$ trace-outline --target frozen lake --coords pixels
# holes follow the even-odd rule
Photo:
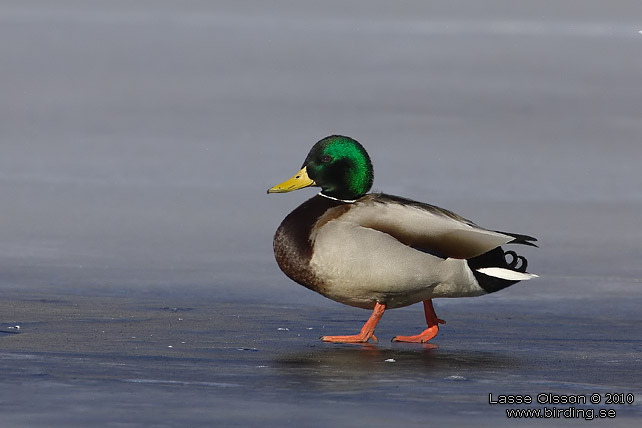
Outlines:
[[[114,1],[100,5],[67,0],[0,3],[1,74],[0,196],[3,209],[0,225],[0,327],[0,404],[5,426],[285,426],[424,426],[427,421],[480,427],[480,416],[494,425],[513,426],[502,405],[488,405],[488,394],[635,394],[635,404],[587,406],[618,411],[608,426],[637,426],[642,413],[642,339],[641,335],[642,279],[642,4],[637,1],[456,2],[326,2],[321,6],[294,2],[230,2]],[[267,188],[296,173],[312,144],[333,132],[349,135],[366,145],[375,165],[375,189],[443,206],[488,227],[537,236],[542,248],[523,250],[539,279],[479,299],[435,300],[436,313],[447,321],[431,347],[390,344],[392,335],[420,330],[423,320],[420,306],[387,312],[377,330],[381,343],[368,347],[322,344],[319,335],[356,332],[370,314],[326,300],[287,279],[273,261],[271,237],[285,215],[315,192],[309,189],[286,195],[265,195]],[[550,426],[587,424],[558,417]]]

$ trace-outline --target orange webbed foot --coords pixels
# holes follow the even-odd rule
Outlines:
[[[365,324],[359,334],[355,335],[329,336],[323,336],[319,338],[325,342],[338,343],[367,343],[372,338],[376,344],[378,340],[374,333],[375,327],[381,318],[385,310],[386,306],[377,302],[375,305],[373,312],[369,319]]]
[[[367,343],[371,338],[376,344],[378,341],[377,337],[372,333],[370,336],[359,334],[355,335],[349,335],[327,336],[322,336],[320,339],[325,342],[338,343]]]
[[[437,335],[439,329],[438,324],[445,324],[444,320],[437,318],[431,300],[424,300],[424,311],[427,324],[428,324],[428,328],[418,335],[408,336],[396,336],[391,340],[394,342],[421,343],[426,343]]]
[[[438,331],[438,326],[432,326],[423,331],[421,334],[410,336],[396,336],[391,340],[394,342],[421,343],[426,343],[437,335]]]

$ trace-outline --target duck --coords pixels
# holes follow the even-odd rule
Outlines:
[[[358,334],[320,337],[323,342],[344,343],[365,343],[379,340],[373,333],[385,310],[403,307],[422,302],[427,328],[419,334],[393,337],[392,342],[426,343],[438,334],[439,325],[446,323],[436,315],[431,299],[481,296],[496,292],[521,281],[536,278],[535,274],[526,272],[527,259],[511,250],[503,250],[502,245],[515,244],[537,247],[536,238],[521,234],[502,232],[484,228],[451,211],[432,205],[384,193],[369,193],[374,179],[372,162],[364,147],[355,139],[341,135],[332,135],[318,141],[310,150],[300,170],[291,178],[268,189],[268,194],[289,192],[311,186],[320,188],[320,192],[303,203],[286,216],[277,229],[273,239],[274,256],[279,267],[288,278],[336,302],[373,311]]]

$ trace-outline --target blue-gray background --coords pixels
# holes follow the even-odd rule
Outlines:
[[[375,189],[447,207],[485,226],[539,237],[542,249],[528,252],[531,270],[543,278],[496,295],[491,301],[540,302],[565,300],[565,310],[591,314],[585,303],[572,305],[573,299],[611,299],[610,310],[631,315],[638,311],[642,285],[642,171],[642,3],[635,1],[298,2],[119,1],[93,2],[67,1],[0,2],[0,201],[0,288],[3,292],[101,296],[172,295],[219,300],[276,305],[302,302],[320,310],[336,305],[287,280],[272,260],[271,237],[282,218],[314,191],[266,196],[266,189],[296,173],[313,142],[332,133],[348,134],[366,145],[375,165]],[[353,327],[367,315],[355,310]],[[458,302],[436,303],[455,309]],[[639,331],[630,333],[638,348]]]
[[[0,185],[2,207],[0,260],[5,272],[23,271],[15,280],[21,287],[41,279],[53,286],[43,269],[51,267],[61,272],[60,287],[77,278],[79,286],[103,285],[125,268],[134,271],[119,280],[150,284],[193,282],[226,287],[219,274],[263,279],[264,290],[307,294],[283,280],[271,258],[271,236],[282,217],[312,192],[266,197],[265,189],[295,173],[314,141],[333,133],[349,134],[367,146],[376,167],[375,189],[446,206],[489,227],[533,234],[540,238],[545,250],[533,255],[532,268],[540,274],[609,274],[642,276],[638,263],[642,230],[638,209],[642,200],[642,119],[642,5],[636,1],[601,6],[603,2],[401,2],[337,2],[314,5],[297,2],[4,2],[0,19],[2,71]],[[598,249],[604,243],[623,249],[616,259]]]

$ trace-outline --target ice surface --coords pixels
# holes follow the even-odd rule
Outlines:
[[[487,405],[488,392],[642,392],[639,324],[642,299],[642,143],[642,47],[638,33],[642,6],[639,1],[447,2],[210,2],[136,1],[84,2],[3,2],[0,6],[2,77],[0,156],[0,288],[3,293],[0,316],[3,422],[11,426],[166,425],[282,426],[286,423],[304,426],[424,426],[427,420],[477,427],[480,414],[506,426],[502,410]],[[421,330],[421,310],[414,308],[387,312],[377,333],[381,343],[371,349],[318,343],[319,335],[356,333],[369,314],[330,302],[289,281],[273,262],[271,237],[282,218],[315,191],[267,196],[265,189],[296,173],[313,142],[334,132],[361,140],[374,159],[375,189],[443,206],[490,228],[537,236],[542,248],[523,250],[537,279],[480,299],[435,301],[436,311],[448,321],[431,349],[388,344],[386,338]],[[638,404],[620,409],[612,426],[625,426],[641,412]]]

